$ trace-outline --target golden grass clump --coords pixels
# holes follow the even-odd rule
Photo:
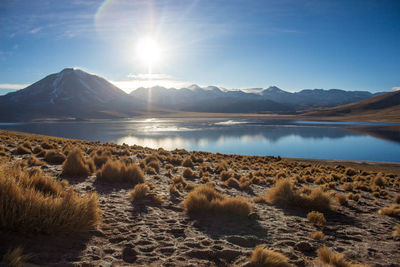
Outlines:
[[[395,229],[392,234],[393,237],[400,237],[400,225],[396,225],[395,228]]]
[[[302,193],[295,189],[293,183],[290,179],[282,179],[277,181],[275,185],[267,191],[266,196],[266,201],[269,203],[282,206],[290,206],[297,207],[309,210],[313,210],[322,211],[331,209],[331,200],[329,194],[324,192],[319,187],[311,189],[308,194]]]
[[[126,165],[125,163],[118,161],[107,161],[103,166],[96,174],[96,178],[100,181],[110,183],[125,183],[136,184],[145,182],[145,177],[141,169],[136,164],[132,164]]]
[[[195,178],[195,175],[193,171],[189,168],[185,168],[182,174],[183,177],[186,178],[190,178],[188,179],[192,178]]]
[[[317,226],[324,226],[326,222],[326,220],[323,214],[319,212],[313,211],[312,211],[307,214],[307,220],[313,224]]]
[[[46,163],[40,160],[36,157],[33,154],[27,161],[28,165],[31,166],[41,166],[46,164]]]
[[[183,167],[187,167],[190,168],[194,166],[193,162],[191,158],[192,157],[187,156],[189,157],[187,157],[182,161],[182,165]]]
[[[65,156],[61,153],[56,150],[48,150],[50,151],[46,151],[44,158],[45,161],[51,164],[61,164],[64,162],[65,158]]]
[[[337,203],[342,206],[346,206],[348,204],[347,197],[345,194],[340,193],[336,194],[336,197],[335,195]]]
[[[73,177],[87,177],[90,173],[90,168],[88,163],[85,158],[85,157],[80,149],[74,149],[69,152],[67,157],[63,164],[62,169],[62,175],[65,175]]]
[[[238,197],[232,198],[226,196],[218,192],[212,187],[207,185],[203,185],[198,187],[192,191],[185,197],[184,202],[184,206],[187,212],[192,214],[201,213],[213,213],[217,215],[232,215],[242,217],[247,217],[252,210],[252,206],[247,199]]]
[[[325,237],[322,231],[315,231],[317,232],[313,232],[311,235],[311,238],[317,240],[323,240]]]
[[[329,266],[338,267],[356,267],[363,266],[358,264],[353,264],[350,262],[346,261],[343,255],[339,253],[335,252],[331,250],[328,247],[324,246],[317,250],[318,260],[323,264],[328,264]]]
[[[382,215],[386,215],[394,217],[399,217],[400,219],[400,204],[396,204],[396,203],[392,205],[392,206],[380,209],[378,212]]]
[[[0,228],[15,231],[21,233],[38,232],[49,233],[72,232],[94,229],[100,220],[100,210],[98,206],[98,198],[96,192],[81,196],[74,192],[72,188],[68,189],[63,187],[63,183],[52,178],[44,176],[40,171],[36,171],[29,173],[18,166],[8,167],[1,164],[0,169]]]
[[[351,168],[346,168],[345,173],[345,174],[349,176],[353,176],[357,174],[357,171]]]
[[[223,183],[225,186],[234,188],[238,189],[240,188],[240,184],[238,180],[232,177],[230,178]]]
[[[273,251],[270,250],[266,248],[262,245],[258,245],[254,250],[250,258],[250,262],[258,266],[273,267],[289,267],[291,266],[288,261],[288,258],[283,255],[280,253]]]
[[[28,254],[23,254],[23,250],[22,247],[18,247],[11,250],[7,251],[7,253],[3,255],[1,263],[6,263],[5,267],[6,266],[16,267],[20,267],[24,266],[24,263],[32,257]]]
[[[135,202],[146,199],[156,202],[157,204],[161,204],[163,201],[162,197],[154,193],[150,192],[153,188],[154,190],[154,185],[150,183],[141,183],[143,184],[139,184],[135,185],[134,189],[129,192],[129,197],[130,201]]]
[[[18,145],[18,148],[17,146],[16,152],[18,155],[29,154],[31,153],[31,150],[28,148],[22,145]]]

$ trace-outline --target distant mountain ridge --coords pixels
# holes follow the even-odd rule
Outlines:
[[[62,118],[69,119],[103,118],[124,117],[137,115],[137,111],[144,110],[145,106],[142,102],[129,95],[103,78],[83,71],[78,69],[66,68],[60,72],[49,75],[37,82],[25,88],[0,97],[0,121],[23,121],[35,119],[58,119]]]
[[[186,88],[176,89],[157,86],[150,88],[139,88],[128,94],[103,78],[78,69],[66,68],[60,72],[52,74],[25,88],[0,97],[0,121],[27,121],[39,119],[90,119],[123,118],[132,117],[138,115],[149,114],[148,112],[158,113],[181,112],[246,113],[296,114],[305,110],[312,108],[332,107],[370,98],[376,95],[369,92],[355,91],[345,91],[336,89],[326,90],[319,89],[305,90],[293,93],[285,91],[274,86],[265,89],[261,88],[254,88],[238,90],[228,90],[214,86],[203,87],[192,85]]]
[[[383,93],[372,93],[365,91],[346,91],[338,89],[322,90],[324,89],[306,89],[299,92],[290,93],[274,86],[265,89],[261,88],[254,88],[238,90],[226,90],[213,86],[202,88],[196,85],[192,85],[186,88],[177,89],[173,88],[167,88],[158,86],[150,88],[139,88],[129,93],[135,97],[147,101],[154,105],[165,108],[185,111],[234,112],[255,112],[259,113],[268,112],[278,112],[289,113],[301,110],[318,107],[331,107],[360,101]],[[251,104],[246,108],[243,106]]]

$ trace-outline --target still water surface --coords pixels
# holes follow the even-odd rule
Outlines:
[[[269,155],[287,157],[377,161],[383,161],[400,162],[400,143],[381,139],[354,132],[345,128],[349,123],[335,123],[300,121],[261,119],[191,118],[184,119],[162,119],[118,120],[95,122],[0,123],[0,128],[4,129],[62,137],[96,141],[133,144],[155,148],[161,147],[168,149],[183,148],[190,151],[197,150],[234,154],[257,155]],[[359,125],[373,125],[377,124],[361,123]]]

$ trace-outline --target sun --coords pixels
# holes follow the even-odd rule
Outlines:
[[[161,58],[161,50],[160,46],[155,39],[154,39],[150,37],[146,37],[141,39],[137,42],[136,49],[136,54],[142,63],[150,67],[155,63],[156,63],[160,62]]]

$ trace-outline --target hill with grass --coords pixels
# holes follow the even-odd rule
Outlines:
[[[400,121],[400,91],[396,91],[381,95],[370,98],[365,100],[353,103],[325,109],[319,109],[313,110],[304,114],[305,116],[314,117],[326,117],[330,119],[335,120],[338,118],[342,119],[353,120],[385,121],[398,122]]]

